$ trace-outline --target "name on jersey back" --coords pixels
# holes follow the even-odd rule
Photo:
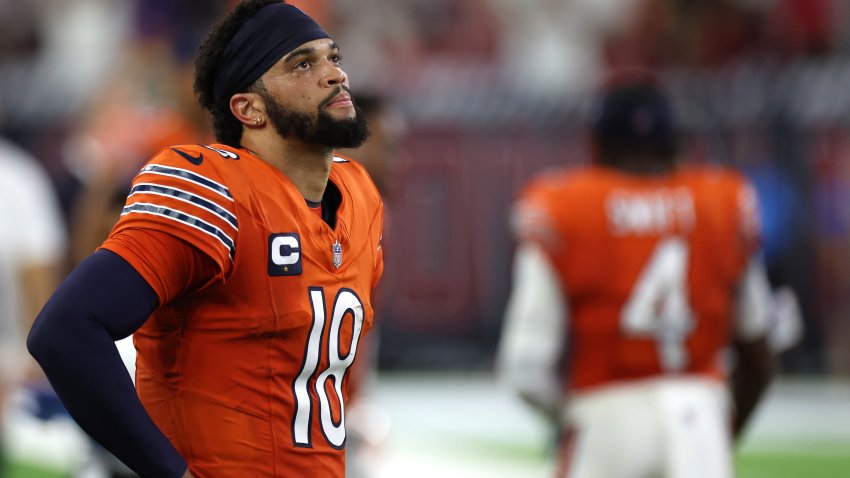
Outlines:
[[[686,233],[692,229],[695,221],[694,202],[691,192],[685,187],[677,188],[662,188],[639,191],[631,191],[619,189],[615,189],[607,196],[605,205],[609,228],[614,236],[639,235],[654,235],[674,233]]]

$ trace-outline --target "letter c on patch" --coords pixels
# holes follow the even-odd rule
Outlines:
[[[269,238],[269,254],[268,271],[270,276],[281,276],[296,275],[301,273],[301,255],[300,240],[298,234],[294,233],[282,233],[280,234],[272,234]]]

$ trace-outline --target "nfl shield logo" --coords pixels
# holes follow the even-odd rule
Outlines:
[[[341,265],[342,261],[342,249],[341,244],[336,240],[332,246],[333,257],[332,261],[335,268],[337,268]]]

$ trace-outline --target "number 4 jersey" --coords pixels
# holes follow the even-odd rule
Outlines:
[[[533,182],[524,190],[515,209],[514,226],[521,239],[538,244],[551,264],[569,308],[566,383],[575,390],[672,372],[722,377],[721,351],[729,344],[734,328],[736,289],[750,259],[759,246],[759,226],[755,194],[740,174],[724,169],[684,168],[668,175],[638,176],[594,166],[574,172],[549,175]]]
[[[138,393],[148,413],[201,478],[222,477],[344,476],[345,404],[349,375],[359,341],[372,324],[371,292],[383,269],[381,244],[382,210],[381,198],[361,165],[341,157],[333,160],[326,197],[336,190],[338,206],[334,228],[309,208],[301,194],[284,174],[246,150],[217,146],[176,146],[163,151],[139,171],[118,224],[104,245],[129,261],[166,301],[134,335],[138,353],[136,379]],[[157,255],[137,241],[131,248],[123,238],[138,231],[164,232],[194,246],[214,267],[201,282],[180,293],[168,293],[157,286],[173,267],[156,262]]]

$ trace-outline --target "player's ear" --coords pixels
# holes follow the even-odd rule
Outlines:
[[[231,98],[229,105],[232,113],[242,124],[251,127],[256,127],[262,123],[257,120],[265,117],[265,106],[262,99],[259,94],[248,92],[234,94]]]

